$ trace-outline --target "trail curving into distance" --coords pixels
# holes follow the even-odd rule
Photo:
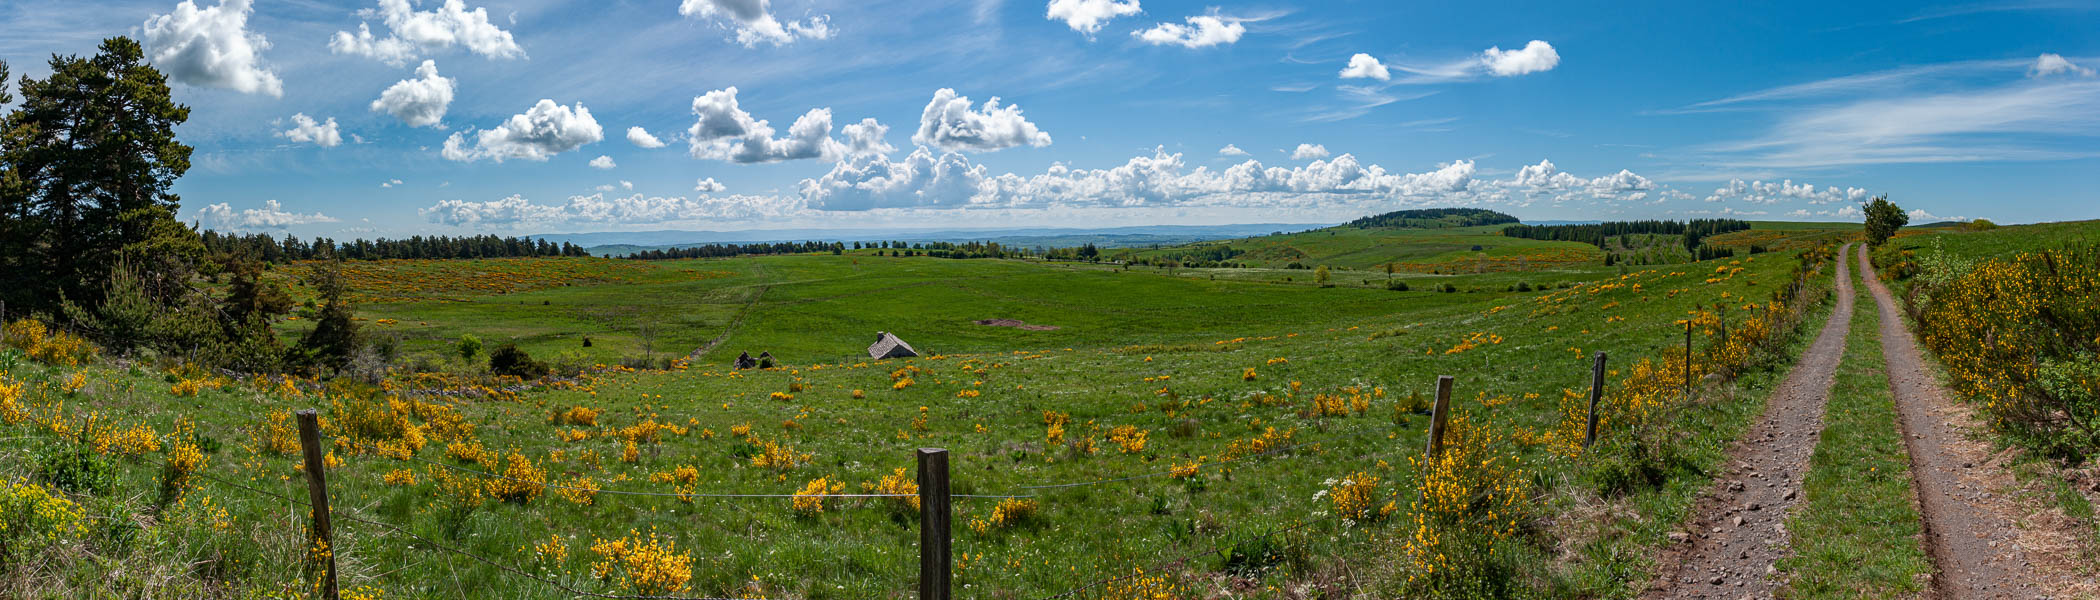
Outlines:
[[[1883,352],[1908,454],[1925,534],[1924,546],[1937,571],[1932,586],[1935,598],[1955,600],[2039,597],[2032,566],[2015,540],[2019,527],[2001,502],[1993,502],[1992,486],[1979,476],[1992,456],[1985,449],[1965,442],[1965,433],[1976,428],[1967,411],[1956,408],[1921,359],[1919,351],[1889,290],[1877,279],[1865,247],[1857,255],[1861,273],[1878,306]]]
[[[1774,564],[1788,552],[1786,521],[1789,511],[1803,499],[1801,484],[1822,429],[1822,417],[1847,340],[1855,294],[1845,256],[1851,252],[1849,244],[1840,249],[1835,271],[1837,304],[1821,331],[1772,395],[1760,419],[1730,451],[1727,466],[1693,508],[1685,533],[1672,534],[1673,542],[1662,557],[1658,578],[1643,595],[1644,599],[1770,598],[1784,582],[1777,579]]]

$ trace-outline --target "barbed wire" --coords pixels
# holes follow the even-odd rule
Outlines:
[[[1379,428],[1345,435],[1340,435],[1320,440],[1293,444],[1253,454],[1203,463],[1198,466],[1219,465],[1276,454],[1306,446],[1340,442],[1370,435],[1388,433],[1401,429],[1396,426]],[[1174,468],[1124,477],[1104,479],[1072,483],[1020,486],[1016,488],[1026,490],[1070,488],[1128,481],[1170,475],[1174,473]]]
[[[865,493],[861,494],[779,494],[655,492],[595,489],[538,482],[429,460],[410,455],[411,460],[480,476],[541,485],[549,488],[617,495],[688,498],[757,498],[780,499],[809,498],[895,498],[918,497],[918,494]],[[950,494],[950,498],[1003,499],[1030,498],[1036,497],[1031,495],[986,495]]]

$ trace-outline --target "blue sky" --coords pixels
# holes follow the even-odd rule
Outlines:
[[[1615,3],[1171,2],[1148,0],[838,2],[827,0],[350,0],[10,1],[0,5],[0,56],[20,75],[43,77],[50,53],[89,53],[103,36],[139,37],[194,113],[179,135],[197,149],[194,168],[178,185],[184,217],[217,228],[338,237],[682,229],[973,227],[1328,222],[1413,206],[1483,206],[1535,220],[1726,216],[1797,220],[1856,220],[1856,200],[1884,192],[1924,220],[1983,217],[2013,223],[2100,217],[2100,2],[1911,3]]]

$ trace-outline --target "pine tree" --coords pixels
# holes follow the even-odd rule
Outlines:
[[[357,329],[338,267],[331,265],[313,268],[313,283],[325,303],[318,316],[315,329],[307,333],[299,344],[313,366],[339,370],[347,364],[356,349]]]

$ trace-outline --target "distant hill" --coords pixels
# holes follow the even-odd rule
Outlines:
[[[1396,211],[1352,220],[1337,227],[1371,228],[1375,227],[1392,228],[1438,229],[1519,223],[1519,219],[1511,215],[1491,210],[1468,208],[1434,208]]]

